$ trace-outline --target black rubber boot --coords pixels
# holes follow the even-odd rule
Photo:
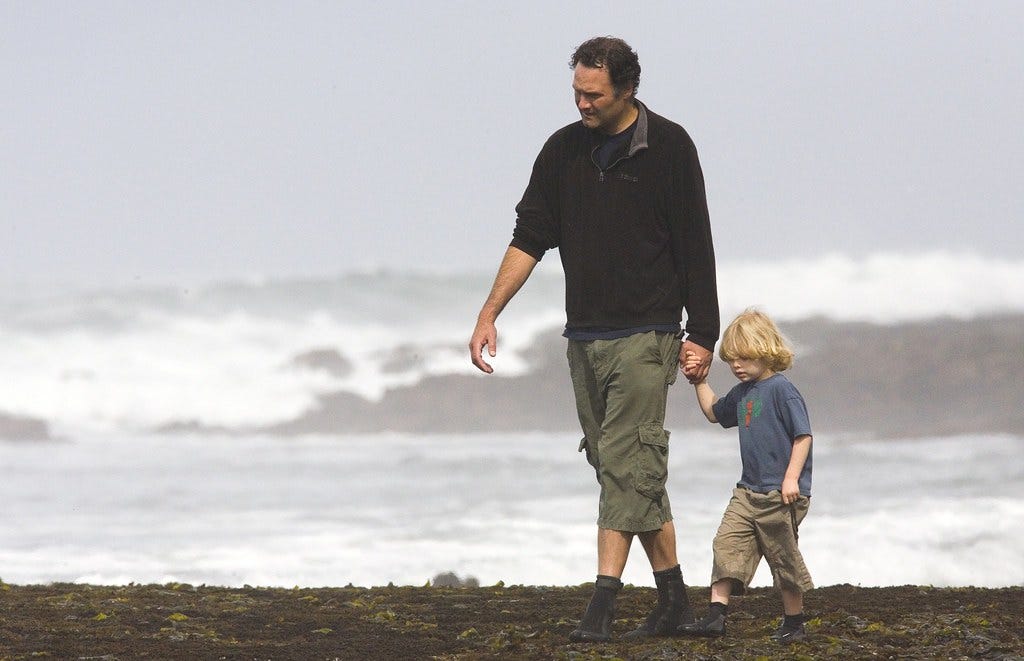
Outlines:
[[[688,598],[680,567],[678,565],[670,569],[653,573],[658,592],[658,604],[639,628],[626,634],[623,638],[632,639],[661,636],[679,635],[676,630],[680,626],[692,623],[694,619]]]
[[[611,637],[610,632],[615,613],[615,598],[623,583],[617,578],[609,576],[598,575],[595,584],[595,590],[579,627],[570,633],[569,638],[570,642],[608,642]]]

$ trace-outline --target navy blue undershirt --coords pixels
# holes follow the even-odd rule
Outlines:
[[[628,128],[621,132],[611,136],[607,136],[604,141],[597,150],[597,162],[602,170],[607,169],[611,163],[612,156],[617,152],[619,147],[624,144],[630,142],[635,131],[637,122],[635,120]]]

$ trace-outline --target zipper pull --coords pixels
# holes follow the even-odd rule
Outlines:
[[[604,182],[605,178],[605,174],[603,170],[602,169],[599,173],[599,182]]]

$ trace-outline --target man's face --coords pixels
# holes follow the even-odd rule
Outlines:
[[[625,90],[621,95],[616,96],[607,70],[603,68],[591,68],[578,63],[574,69],[573,86],[577,108],[581,115],[582,122],[586,127],[609,134],[616,134],[626,129],[633,118],[633,99],[632,90]]]

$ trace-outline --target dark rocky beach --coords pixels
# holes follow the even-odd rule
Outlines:
[[[806,596],[808,640],[784,648],[769,638],[778,623],[779,603],[775,591],[761,587],[732,602],[726,637],[718,639],[664,638],[592,645],[568,643],[567,635],[576,625],[590,594],[589,586],[547,587],[514,586],[450,587],[230,588],[176,584],[112,586],[57,584],[41,586],[0,586],[0,659],[271,659],[275,660],[390,659],[644,659],[1024,659],[1024,588],[940,588],[909,586],[868,588],[840,585],[818,588]],[[620,635],[638,625],[656,596],[652,587],[628,586],[620,594],[614,632]],[[690,587],[690,598],[702,613],[708,588]]]

